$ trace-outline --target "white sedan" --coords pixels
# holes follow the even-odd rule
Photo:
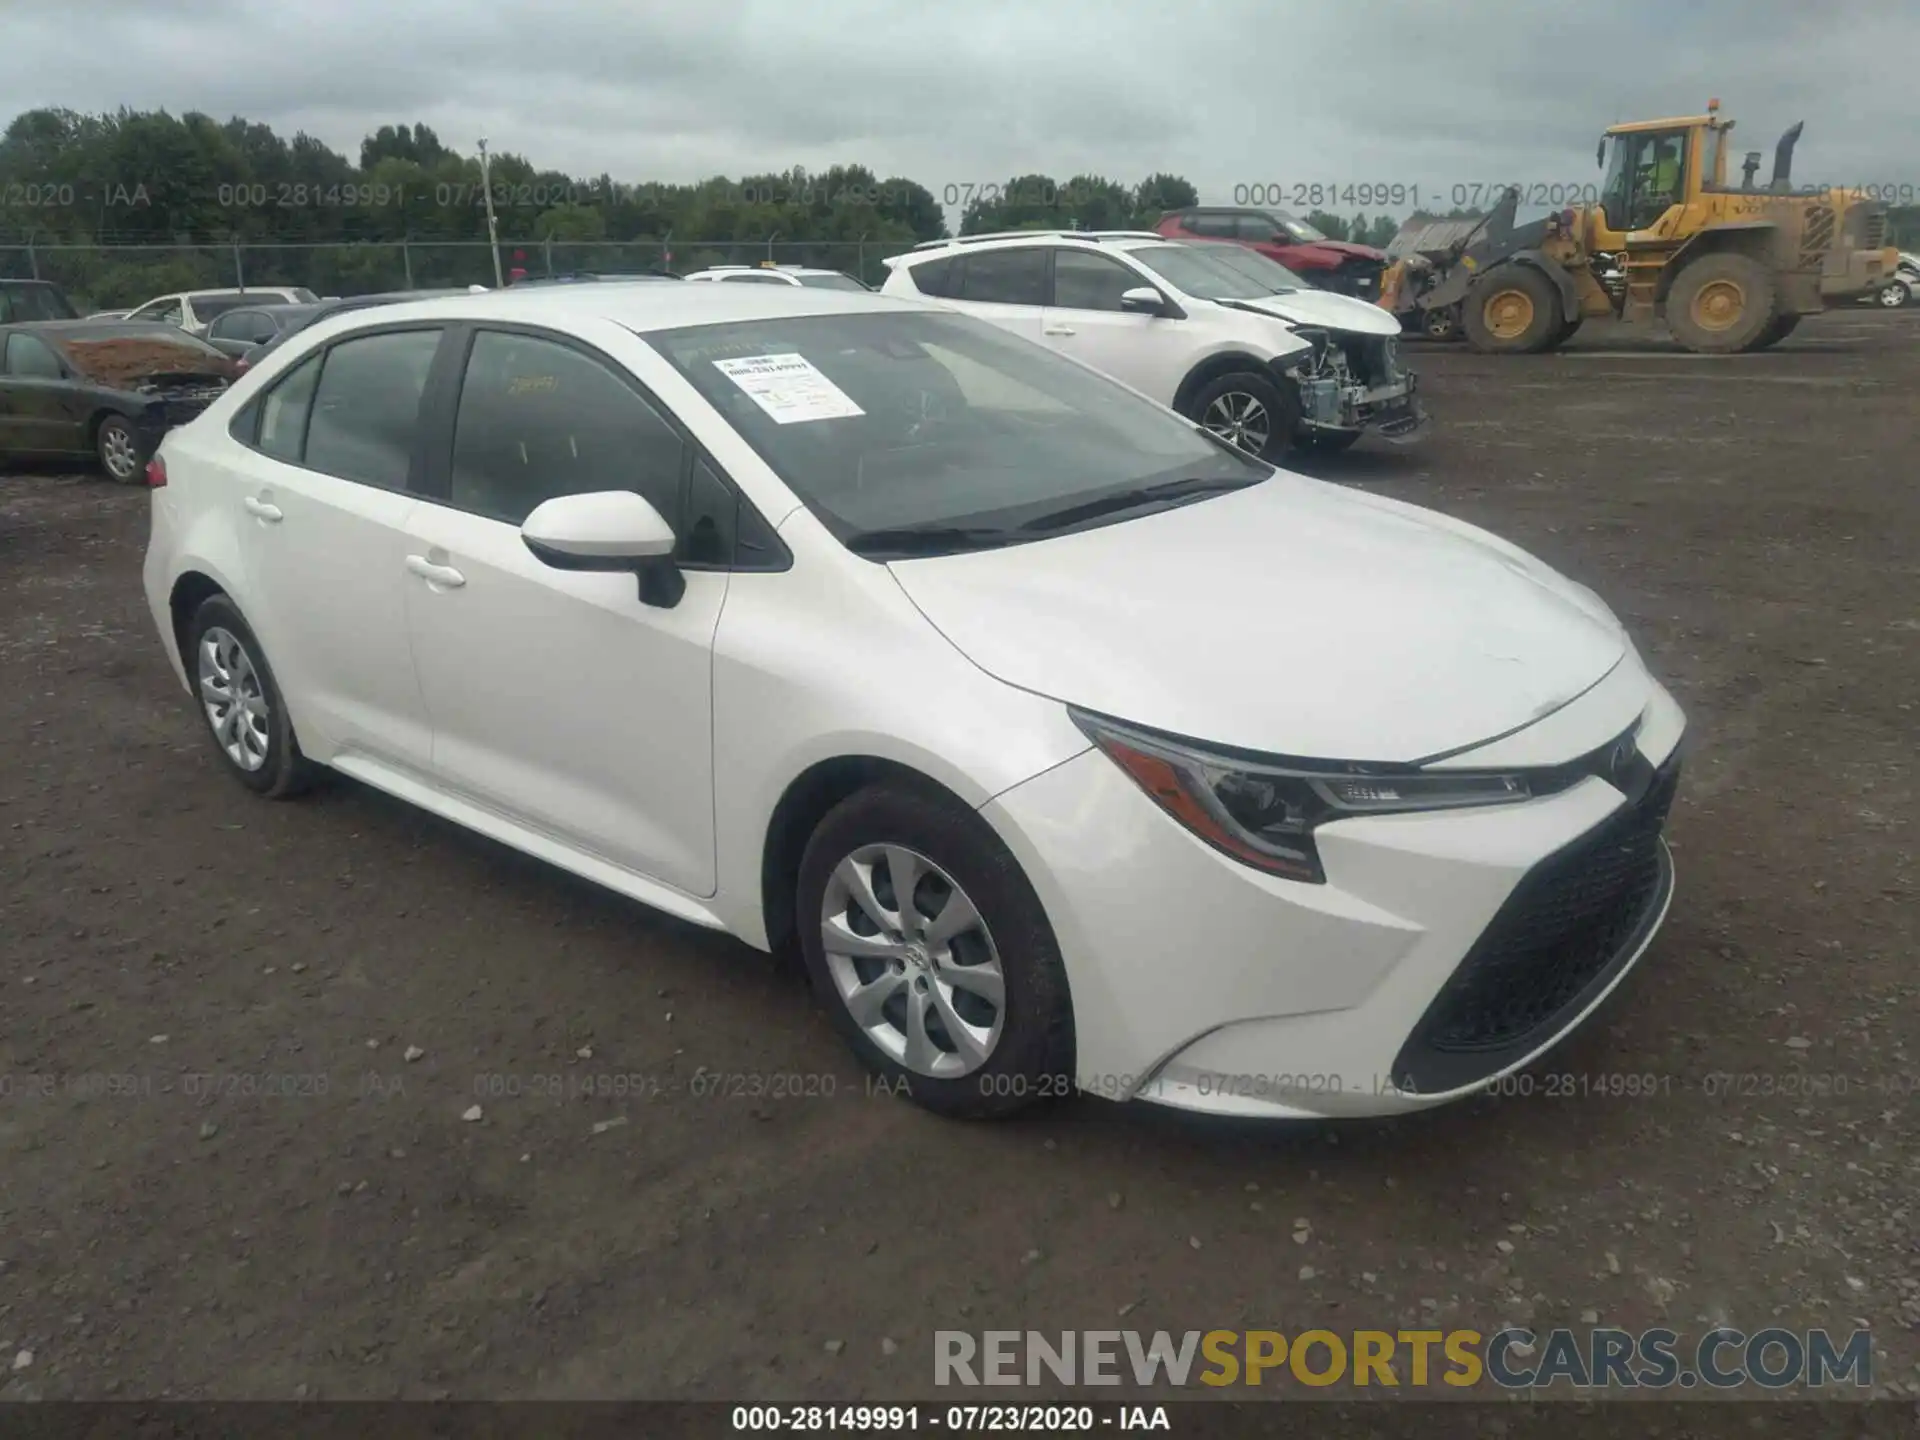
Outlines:
[[[1293,1117],[1401,1112],[1469,1094],[1532,1060],[1578,1025],[1646,952],[1673,893],[1662,829],[1676,784],[1683,715],[1601,600],[1500,539],[1444,516],[1274,469],[1092,370],[976,320],[909,300],[785,286],[563,286],[401,304],[328,318],[298,335],[166,442],[155,461],[145,589],[160,636],[226,771],[262,796],[291,796],[326,766],[663,910],[768,950],[798,946],[822,1000],[862,1061],[934,1111],[994,1115],[1069,1090],[1217,1112]]]

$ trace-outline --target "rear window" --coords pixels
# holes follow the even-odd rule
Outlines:
[[[61,290],[51,284],[33,283],[0,283],[0,323],[66,320],[80,318]]]
[[[253,290],[253,291],[203,295],[192,297],[192,304],[196,315],[203,320],[243,307],[255,307],[265,304],[284,303],[280,290]],[[311,298],[310,292],[294,291],[295,296]]]
[[[843,273],[801,275],[798,279],[803,287],[865,292],[868,288],[857,280]]]

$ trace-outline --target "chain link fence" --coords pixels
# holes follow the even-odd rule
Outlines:
[[[322,296],[342,296],[394,290],[497,285],[494,249],[485,241],[400,241],[351,243],[130,245],[0,244],[0,278],[37,278],[59,284],[83,312],[132,307],[156,296],[182,290],[276,285],[303,286]],[[707,241],[670,238],[620,242],[500,241],[498,247],[500,274],[510,282],[518,270],[530,278],[573,273],[616,273],[663,269],[683,274],[713,265],[773,262],[841,270],[877,287],[887,274],[882,259],[907,248],[905,244],[858,241]]]

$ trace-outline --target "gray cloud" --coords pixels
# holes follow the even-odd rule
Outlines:
[[[719,0],[672,6],[617,0],[497,0],[481,7],[442,0],[331,0],[321,13],[241,0],[29,6],[14,0],[4,18],[0,92],[12,110],[53,104],[91,112],[126,106],[245,116],[287,134],[304,129],[353,157],[364,135],[382,123],[425,121],[458,150],[479,135],[544,167],[629,181],[678,180],[855,161],[943,188],[997,182],[1017,173],[1099,173],[1130,182],[1162,168],[1189,176],[1209,199],[1228,200],[1236,184],[1380,181],[1443,191],[1455,183],[1593,181],[1596,133],[1612,120],[1698,112],[1711,93],[1742,123],[1735,147],[1766,150],[1792,120],[1809,122],[1795,173],[1819,180],[1920,182],[1910,123],[1920,10],[1906,0],[1626,0],[1596,8],[1500,0],[1445,5],[1424,0],[1185,0],[969,0],[959,5],[886,0]]]

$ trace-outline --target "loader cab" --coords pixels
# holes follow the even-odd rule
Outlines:
[[[1725,163],[1719,154],[1718,132],[1697,121],[1678,120],[1615,128],[1602,137],[1598,158],[1606,170],[1599,197],[1608,230],[1623,234],[1652,230],[1673,208],[1685,205],[1699,192],[1699,178],[1705,166]],[[1710,132],[1716,141],[1711,147],[1701,143]]]

